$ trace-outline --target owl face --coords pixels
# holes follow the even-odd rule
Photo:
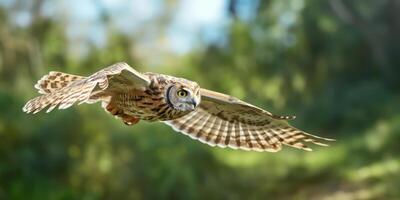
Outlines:
[[[166,99],[168,104],[175,109],[181,111],[192,111],[199,105],[200,101],[200,87],[196,84],[198,83],[191,82],[191,84],[178,84],[178,83],[171,85],[167,88],[166,95]]]

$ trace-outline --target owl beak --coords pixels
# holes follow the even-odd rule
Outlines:
[[[195,109],[199,104],[199,101],[194,98],[191,100],[191,103]]]

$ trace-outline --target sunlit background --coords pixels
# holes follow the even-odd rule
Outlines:
[[[270,0],[266,1],[228,0],[83,0],[0,0],[0,199],[83,199],[87,200],[108,199],[322,199],[330,200],[373,199],[400,199],[400,77],[400,0],[370,0],[356,1],[334,0]],[[204,87],[233,95],[277,114],[298,116],[292,124],[313,134],[339,139],[328,148],[314,147],[314,152],[304,152],[286,147],[279,153],[262,153],[213,148],[193,140],[160,123],[145,122],[129,127],[105,112],[99,105],[83,105],[47,114],[27,115],[20,110],[27,100],[37,95],[33,86],[40,77],[51,70],[86,75],[119,61],[125,61],[138,70],[170,74],[194,80]]]

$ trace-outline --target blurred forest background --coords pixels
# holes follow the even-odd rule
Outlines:
[[[201,199],[400,199],[400,77],[400,1],[394,0],[267,0],[263,1],[229,0],[152,0],[148,1],[110,0],[98,1],[0,0],[0,199]],[[33,86],[40,77],[51,70],[87,75],[118,61],[125,61],[138,70],[165,73],[194,80],[204,87],[228,93],[278,114],[298,116],[291,123],[313,134],[339,139],[328,148],[314,147],[314,152],[304,152],[285,147],[280,153],[262,153],[213,148],[193,140],[160,123],[142,123],[130,128],[104,112],[99,105],[84,105],[61,111],[56,110],[49,114],[26,115],[20,110],[27,100],[37,95]]]

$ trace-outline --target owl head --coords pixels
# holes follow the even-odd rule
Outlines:
[[[166,91],[166,100],[169,105],[175,109],[181,111],[192,111],[199,105],[200,101],[200,88],[197,83],[191,81],[183,80],[185,81],[180,80],[180,81],[169,86]]]

